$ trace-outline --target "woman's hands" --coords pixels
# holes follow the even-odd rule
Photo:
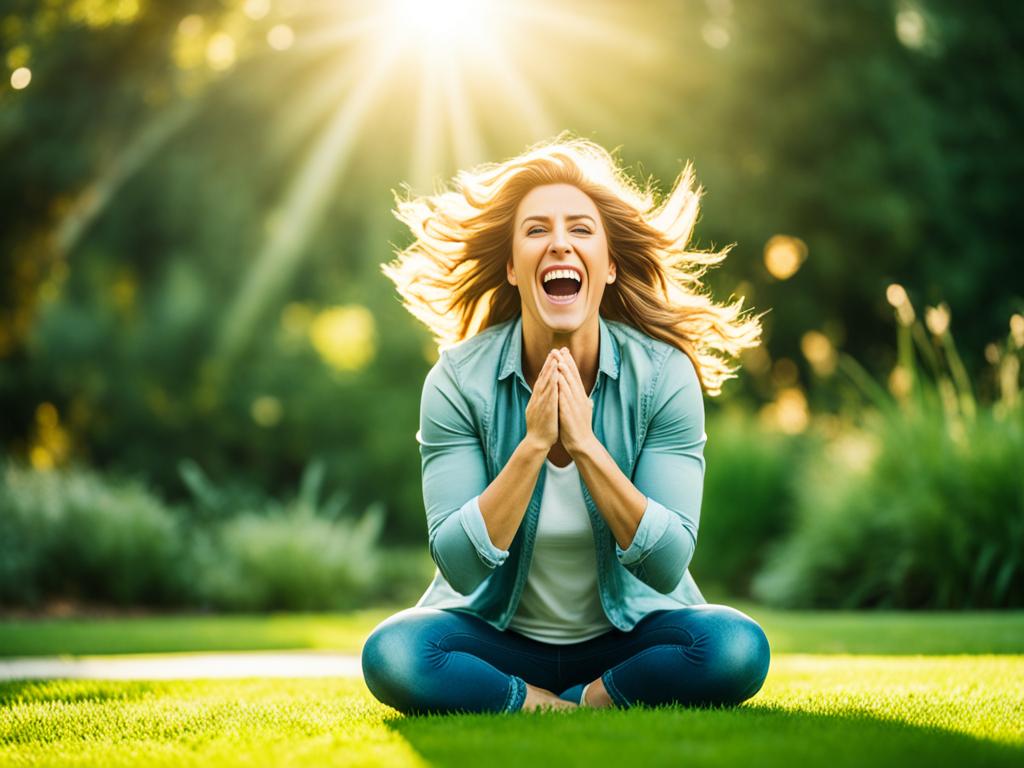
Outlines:
[[[551,350],[534,384],[531,396],[526,409],[527,435],[546,450],[555,444],[559,436],[558,391],[555,376],[558,358],[557,350]]]
[[[563,348],[552,351],[557,357],[558,422],[560,442],[567,452],[575,458],[576,454],[586,448],[595,438],[592,428],[593,404],[586,391],[574,359],[568,349]]]
[[[571,353],[565,348],[551,350],[535,383],[526,409],[527,435],[547,450],[558,441],[572,457],[594,439],[592,428],[593,403],[587,394],[577,367]]]

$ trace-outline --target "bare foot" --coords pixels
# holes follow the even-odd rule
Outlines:
[[[556,694],[549,690],[527,684],[527,693],[525,701],[522,708],[522,711],[543,710],[577,709],[578,705],[560,698]]]
[[[595,708],[602,708],[615,706],[609,694],[608,694],[602,679],[599,677],[589,685],[586,690],[585,699],[583,706]]]

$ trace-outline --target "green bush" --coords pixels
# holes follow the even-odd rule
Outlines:
[[[841,363],[875,401],[876,409],[867,414],[863,433],[847,435],[846,446],[858,446],[859,461],[839,442],[804,468],[798,496],[798,521],[792,537],[776,547],[765,570],[754,580],[753,591],[756,598],[783,607],[974,609],[1024,607],[1024,410],[1019,402],[1019,342],[1011,339],[995,361],[1002,390],[999,402],[981,408],[975,400],[945,324],[936,322],[931,342],[906,303],[902,304],[899,375],[891,380],[897,393],[893,400],[847,357]],[[934,374],[934,382],[921,376],[913,359],[912,337]]]
[[[196,498],[194,509],[170,507],[138,482],[77,467],[39,471],[10,462],[3,469],[0,486],[0,605],[37,607],[51,599],[119,605],[186,606],[233,610],[292,609],[349,609],[377,602],[412,601],[425,589],[431,575],[426,548],[382,550],[378,542],[384,519],[383,505],[371,505],[359,520],[343,516],[347,496],[319,497],[325,473],[322,461],[307,466],[296,498],[283,503],[237,485],[215,486],[194,463],[184,462],[181,468]]]
[[[346,609],[364,605],[377,584],[382,568],[378,539],[385,519],[382,505],[371,505],[359,520],[341,519],[342,499],[336,495],[321,504],[319,494],[324,465],[316,462],[305,471],[300,492],[294,500],[267,510],[245,511],[197,533],[193,549],[197,597],[209,607],[228,610],[311,609]]]
[[[926,416],[903,423],[878,419],[876,454],[864,471],[853,471],[834,453],[823,457],[805,471],[796,533],[776,551],[768,568],[755,580],[754,595],[778,606],[816,608],[1003,608],[1024,606],[1024,427],[1019,410],[1013,419],[999,421],[985,410],[959,441],[951,438],[940,418]]]
[[[10,462],[3,468],[3,481],[0,485],[0,603],[35,605],[49,597],[108,602],[121,605],[139,603],[160,605],[184,602],[178,575],[183,560],[181,516],[135,480],[102,477],[91,471],[76,467],[58,471],[35,471]]]
[[[707,429],[708,439],[705,450],[706,470],[698,541],[691,568],[697,583],[736,596],[748,596],[751,579],[761,569],[768,546],[789,532],[794,514],[794,468],[802,460],[809,438],[785,434],[762,426],[755,416],[737,408],[728,410],[709,418]]]

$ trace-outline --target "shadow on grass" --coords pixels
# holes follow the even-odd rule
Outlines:
[[[930,766],[1000,765],[1017,766],[1024,764],[1024,749],[930,726],[924,727],[852,712],[827,715],[748,705],[729,709],[702,709],[671,706],[608,711],[584,710],[548,713],[428,715],[385,719],[385,724],[404,738],[428,764],[438,767],[484,764],[489,768],[534,766],[593,766],[614,763],[647,766],[766,766],[827,765],[831,768],[850,766],[906,765],[909,761]]]

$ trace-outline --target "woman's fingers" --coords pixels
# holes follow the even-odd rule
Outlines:
[[[546,363],[541,375],[543,379],[542,386],[545,387],[549,386],[553,378],[553,374],[557,367],[554,363],[548,364]]]
[[[586,398],[587,394],[574,360],[567,351],[561,354],[559,362],[559,369],[566,381],[568,386],[571,386],[578,396]]]
[[[544,379],[544,383],[547,384],[553,377],[553,373],[557,370],[558,362],[556,355],[549,355],[548,359],[545,362],[540,377]]]
[[[550,378],[551,367],[549,359],[545,363],[534,384],[534,389],[542,389],[547,383]]]

